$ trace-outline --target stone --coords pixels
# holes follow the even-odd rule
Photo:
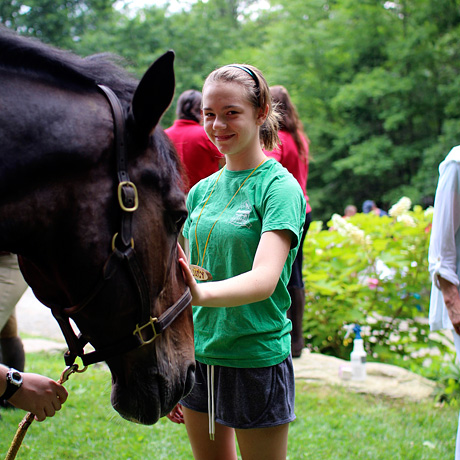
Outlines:
[[[372,362],[366,363],[367,378],[363,381],[357,381],[340,378],[341,367],[350,365],[349,361],[317,353],[311,353],[305,348],[301,357],[293,359],[295,378],[313,382],[344,386],[353,392],[396,398],[404,398],[415,401],[433,398],[436,386],[435,382],[400,367],[392,365]]]

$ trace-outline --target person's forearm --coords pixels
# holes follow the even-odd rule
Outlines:
[[[271,231],[263,233],[256,252],[253,265],[251,270],[222,281],[209,282],[197,284],[189,268],[186,256],[182,248],[178,245],[178,256],[186,281],[192,292],[193,305],[209,307],[233,307],[252,303],[264,300],[272,295],[277,285],[290,249],[291,235],[288,231],[281,231]]]
[[[260,268],[239,275],[226,280],[204,283],[200,283],[200,297],[197,301],[197,305],[208,307],[232,307],[264,300],[271,296],[275,289],[278,280],[274,280],[266,270]]]
[[[438,280],[446,307],[450,310],[460,303],[460,295],[457,286],[443,278],[438,276]]]
[[[457,286],[441,277],[438,277],[438,280],[449,317],[456,332],[460,335],[460,295]]]
[[[9,369],[9,368],[5,366],[2,364],[0,364],[0,396],[3,395],[6,389],[6,375]]]

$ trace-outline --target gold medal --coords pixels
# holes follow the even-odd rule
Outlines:
[[[205,281],[212,280],[212,276],[210,272],[203,268],[197,265],[191,264],[190,267],[193,277],[197,280],[201,281]]]

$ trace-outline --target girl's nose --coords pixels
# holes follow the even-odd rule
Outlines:
[[[227,126],[227,125],[224,120],[220,117],[216,117],[214,121],[213,127],[215,130],[222,129],[226,128]]]

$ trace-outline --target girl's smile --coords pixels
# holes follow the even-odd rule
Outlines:
[[[244,89],[240,84],[231,82],[211,82],[205,86],[203,93],[203,112],[204,128],[209,138],[223,154],[233,157],[244,157],[252,162],[252,158],[263,153],[260,146],[259,130],[264,120],[264,116],[259,116],[253,106],[247,99]]]

